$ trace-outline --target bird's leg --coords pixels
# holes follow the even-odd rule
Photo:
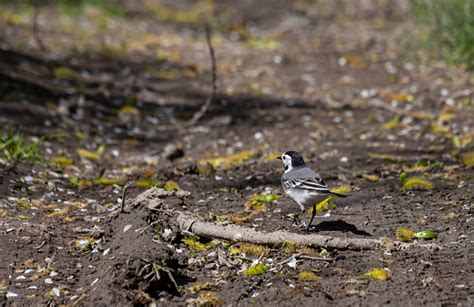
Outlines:
[[[307,227],[307,229],[308,231],[310,227],[316,214],[316,204],[314,204],[312,208],[312,215],[309,223]]]
[[[297,226],[301,225],[300,224],[299,214],[294,214],[293,219],[293,224]]]

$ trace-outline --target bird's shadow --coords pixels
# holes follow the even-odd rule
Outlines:
[[[355,225],[346,222],[342,220],[338,220],[336,221],[324,221],[318,224],[311,226],[310,231],[314,232],[325,231],[335,231],[350,232],[359,235],[367,236],[371,236],[373,235],[363,230],[358,229]]]

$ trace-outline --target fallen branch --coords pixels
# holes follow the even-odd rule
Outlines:
[[[211,60],[212,82],[212,90],[211,94],[205,102],[201,107],[199,111],[194,114],[193,117],[184,125],[187,127],[195,125],[205,114],[208,110],[210,106],[215,99],[216,94],[217,90],[217,81],[216,64],[215,55],[211,39],[211,30],[209,25],[206,25],[205,29],[206,35],[206,40]]]
[[[303,235],[285,231],[265,232],[259,232],[254,229],[235,225],[219,225],[214,223],[204,222],[188,214],[180,213],[177,218],[178,227],[183,231],[189,231],[199,236],[214,238],[224,239],[232,241],[240,241],[258,244],[266,244],[270,245],[281,244],[290,241],[300,245],[343,250],[371,250],[380,248],[388,242],[384,239],[350,238],[344,238],[313,234]],[[400,249],[404,249],[413,246],[420,246],[435,249],[440,247],[435,244],[428,244],[422,245],[416,242],[411,243],[395,242],[390,242],[390,247]]]

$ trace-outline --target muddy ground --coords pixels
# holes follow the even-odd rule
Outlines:
[[[31,34],[29,19],[18,6],[5,6],[0,29],[0,130],[20,132],[28,142],[40,142],[41,159],[38,163],[0,161],[0,295],[3,305],[140,305],[147,304],[274,305],[391,305],[470,306],[474,300],[473,247],[473,168],[467,168],[461,157],[473,149],[473,74],[435,60],[425,61],[426,51],[415,43],[417,30],[407,1],[395,7],[382,1],[326,2],[218,2],[179,2],[181,7],[154,1],[123,1],[126,15],[110,15],[95,7],[88,7],[81,16],[57,18],[62,12],[50,5],[42,7],[38,18],[40,43]],[[438,234],[436,250],[413,246],[407,250],[352,251],[273,246],[263,253],[231,253],[236,243],[199,238],[195,242],[176,228],[174,211],[187,211],[211,222],[237,223],[263,231],[285,230],[306,233],[292,221],[298,207],[282,193],[279,177],[284,169],[274,155],[287,150],[298,150],[332,187],[351,185],[350,197],[334,200],[335,208],[319,214],[310,232],[333,236],[396,239],[396,229],[403,227],[416,231],[433,230]],[[210,95],[210,62],[202,26],[209,11],[214,12],[213,43],[216,53],[219,86],[218,97],[201,121],[189,128],[180,128]],[[165,196],[162,207],[149,209],[137,196],[152,186],[178,188],[187,197]],[[428,180],[434,186],[403,190],[400,172]],[[386,281],[360,277],[374,268],[387,268],[392,276]],[[246,276],[244,272],[258,258],[270,271],[256,276]],[[251,203],[259,195],[272,195],[269,202]],[[294,253],[310,256],[297,259],[296,268],[288,261]],[[120,212],[124,185],[130,186],[125,195],[125,212]],[[312,280],[303,280],[301,272],[312,272]]]

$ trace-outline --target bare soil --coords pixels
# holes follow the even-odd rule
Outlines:
[[[183,131],[177,126],[192,115],[205,100],[210,89],[208,56],[203,33],[199,27],[147,18],[145,13],[120,21],[133,29],[142,23],[161,40],[158,45],[170,54],[179,54],[179,60],[156,59],[156,47],[105,56],[99,53],[73,54],[68,48],[71,35],[53,31],[51,17],[43,20],[43,43],[50,49],[43,53],[30,46],[29,27],[5,25],[0,52],[0,130],[11,129],[42,140],[42,163],[0,163],[0,297],[4,306],[77,304],[105,306],[205,304],[216,305],[389,305],[472,306],[474,297],[473,216],[474,170],[463,166],[458,155],[473,151],[474,142],[464,142],[459,149],[452,144],[455,135],[463,140],[473,134],[474,115],[472,75],[458,68],[435,62],[429,64],[414,61],[407,34],[415,28],[408,8],[377,4],[365,9],[344,3],[319,9],[308,3],[240,1],[236,4],[216,4],[216,15],[265,39],[253,44],[227,28],[214,31],[219,75],[219,95],[208,114],[194,127]],[[243,225],[263,231],[282,229],[302,233],[306,231],[292,223],[298,206],[284,196],[280,187],[281,163],[265,157],[288,150],[301,151],[310,166],[317,170],[332,188],[346,183],[353,188],[348,198],[335,200],[336,209],[318,215],[311,232],[340,237],[394,238],[397,228],[437,231],[439,250],[416,248],[400,251],[346,251],[315,248],[312,252],[335,261],[299,259],[295,270],[284,262],[292,255],[279,246],[271,246],[269,254],[262,258],[271,271],[257,276],[244,276],[242,269],[260,256],[230,254],[228,241],[201,252],[187,246],[173,221],[173,210],[190,212],[212,222],[241,212],[252,195],[270,191],[280,197]],[[163,208],[152,211],[135,198],[146,189],[135,184],[142,179],[164,182],[174,180],[190,197],[164,197]],[[201,169],[201,160],[234,155],[251,150],[250,158],[208,171]],[[402,190],[400,171],[432,181],[433,190]],[[392,275],[388,281],[360,279],[363,274],[377,267],[390,269]],[[95,180],[101,177],[127,179],[119,184],[71,184],[71,177]],[[76,151],[81,148],[94,151],[103,143],[106,152],[97,160],[87,159]],[[67,67],[79,75],[55,79],[52,70]],[[313,271],[320,277],[318,281],[299,281],[297,275],[304,271]],[[53,165],[52,157],[71,157],[73,165]],[[123,184],[131,185],[126,195],[126,212],[120,212]],[[209,289],[193,292],[191,285],[209,283]],[[81,250],[79,240],[93,239],[93,244]],[[43,16],[52,17],[57,11],[44,7]],[[24,37],[26,46],[14,44],[14,37]],[[172,70],[176,75],[165,77],[155,72]],[[436,166],[414,168],[421,160]],[[113,39],[121,35],[117,29],[110,29]],[[399,123],[383,126],[398,115]],[[184,10],[196,4],[184,2]],[[267,46],[273,39],[279,47]]]

